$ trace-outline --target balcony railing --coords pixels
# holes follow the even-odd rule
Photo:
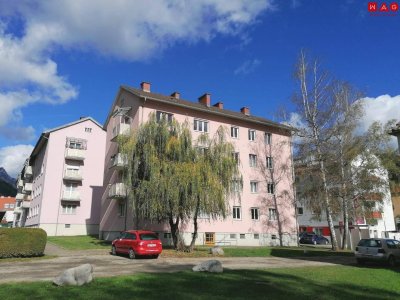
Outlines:
[[[30,207],[31,201],[25,201],[25,199],[22,203],[22,206],[21,207],[25,209],[29,209]]]
[[[22,201],[23,200],[25,195],[21,193],[17,193],[16,197],[16,201]]]
[[[80,201],[80,195],[79,191],[63,191],[62,200],[65,201]]]
[[[85,150],[83,149],[79,149],[67,148],[65,154],[65,158],[68,159],[73,160],[77,160],[81,161],[85,159]]]
[[[110,186],[108,195],[109,195],[110,198],[125,198],[127,194],[126,191],[126,187],[124,183],[115,183]]]
[[[20,177],[17,182],[17,188],[22,189],[24,186],[24,182]]]
[[[82,180],[82,175],[80,171],[81,170],[75,169],[69,169],[65,170],[63,179],[67,180],[80,181]]]
[[[22,207],[15,207],[14,212],[14,214],[21,214],[22,212]]]
[[[27,166],[25,169],[24,178],[28,178],[32,177],[33,173],[32,171],[32,167],[31,166]]]
[[[22,192],[26,194],[30,194],[32,191],[32,183],[25,183],[23,188]]]
[[[120,123],[113,128],[111,140],[114,141],[116,140],[118,136],[123,135],[129,135],[130,133],[130,124]]]
[[[122,154],[123,153],[119,153],[112,158],[111,159],[111,168],[122,169],[127,166],[127,159],[126,155]]]

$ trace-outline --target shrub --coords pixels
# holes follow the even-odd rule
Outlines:
[[[0,228],[0,258],[19,257],[24,257],[43,256],[47,238],[46,232],[42,229],[38,228]]]

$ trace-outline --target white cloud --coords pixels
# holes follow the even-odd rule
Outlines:
[[[77,97],[77,88],[70,84],[66,78],[58,73],[57,64],[51,57],[54,49],[73,50],[88,52],[92,51],[119,59],[133,61],[150,59],[178,42],[195,43],[199,41],[208,41],[218,34],[247,36],[243,29],[255,22],[262,12],[275,9],[272,0],[216,0],[188,1],[178,0],[152,1],[150,5],[148,0],[123,0],[49,1],[0,1],[0,107],[0,127],[14,120],[22,117],[21,108],[39,102],[61,104]],[[17,34],[8,32],[7,22],[14,19],[22,23],[22,31]],[[251,65],[239,72],[248,72],[257,65],[258,61],[252,61]]]
[[[365,132],[371,124],[375,121],[379,121],[383,124],[392,119],[400,120],[400,95],[394,96],[386,95],[382,95],[375,98],[367,97],[360,99],[364,104],[365,114],[362,120],[359,128],[361,132]]]
[[[0,166],[4,168],[10,176],[15,178],[21,170],[23,166],[25,161],[31,153],[33,149],[33,145],[17,145],[15,146],[11,146],[0,148]]]
[[[235,68],[234,74],[237,75],[241,74],[246,75],[253,72],[261,63],[261,61],[257,59],[252,59],[254,60],[248,60],[244,62],[236,69]]]

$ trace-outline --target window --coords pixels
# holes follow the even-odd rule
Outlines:
[[[82,139],[74,138],[67,138],[67,142],[66,147],[68,148],[75,149],[79,149],[83,150],[86,149],[86,145],[87,141]]]
[[[64,197],[70,198],[76,195],[77,189],[78,191],[78,187],[77,183],[67,182],[64,187]]]
[[[259,220],[259,208],[251,208],[251,219],[254,220]]]
[[[239,152],[236,152],[232,153],[232,155],[234,160],[235,160],[237,164],[239,164],[240,158]]]
[[[118,206],[118,216],[123,217],[125,216],[125,203],[119,203]]]
[[[7,202],[5,205],[4,203],[4,208],[9,208],[9,204]]]
[[[267,193],[270,194],[274,194],[275,190],[275,187],[273,183],[267,183]]]
[[[156,118],[157,122],[159,122],[164,119],[169,123],[171,123],[173,119],[173,114],[165,112],[159,111],[157,111],[156,114]]]
[[[272,134],[270,133],[265,132],[264,135],[264,141],[266,145],[270,145],[271,143],[272,138]]]
[[[255,141],[256,135],[256,131],[251,129],[249,129],[248,133],[248,137],[249,141]]]
[[[62,213],[65,214],[76,214],[76,205],[62,205]]]
[[[257,193],[258,191],[258,182],[256,181],[251,181],[250,184],[251,189],[251,193]]]
[[[268,169],[272,169],[273,167],[273,158],[268,156],[266,158],[266,166]]]
[[[230,234],[230,239],[236,239],[236,234]]]
[[[236,192],[240,192],[241,188],[241,184],[240,180],[233,180],[232,184],[233,186],[233,191]]]
[[[234,138],[238,138],[239,130],[239,128],[237,127],[233,127],[232,125],[231,130],[231,137]]]
[[[92,128],[87,128],[86,126],[85,131],[85,132],[90,133],[92,132]]]
[[[171,233],[164,233],[164,239],[171,239],[172,236]]]
[[[196,147],[196,151],[197,150],[199,154],[204,155],[206,155],[208,152],[208,148],[206,147]]]
[[[245,234],[240,234],[240,239],[245,239]]]
[[[204,132],[208,132],[208,121],[196,119],[194,121],[194,129],[195,131]]]
[[[208,243],[209,245],[212,244],[210,245],[214,244],[215,240],[215,233],[206,232],[205,235],[205,242],[206,246]]]
[[[303,207],[297,207],[297,214],[299,215],[303,215]]]
[[[71,224],[65,224],[65,228],[70,228],[71,226]]]
[[[259,234],[254,234],[254,239],[259,239]]]
[[[14,204],[10,204],[10,208],[14,208]]]
[[[237,206],[235,207],[233,207],[233,219],[240,220],[241,218],[241,207]]]
[[[249,161],[250,167],[257,167],[257,155],[253,154],[249,154]]]
[[[269,220],[277,220],[277,216],[276,209],[272,208],[269,208]]]

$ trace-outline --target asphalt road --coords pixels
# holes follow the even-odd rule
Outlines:
[[[131,260],[123,256],[112,256],[105,250],[68,251],[56,248],[50,245],[53,249],[46,249],[46,253],[52,255],[58,254],[59,256],[55,258],[16,262],[0,262],[0,283],[28,281],[51,281],[65,269],[77,266],[86,263],[93,264],[95,277],[106,277],[147,272],[153,273],[164,272],[177,272],[191,269],[194,265],[211,258],[168,258],[148,259],[146,258]],[[238,258],[226,257],[216,257],[222,264],[224,269],[263,269],[288,267],[292,268],[310,266],[341,265],[350,265],[355,263],[354,258],[350,257],[318,257],[299,259],[271,257],[242,257]]]

